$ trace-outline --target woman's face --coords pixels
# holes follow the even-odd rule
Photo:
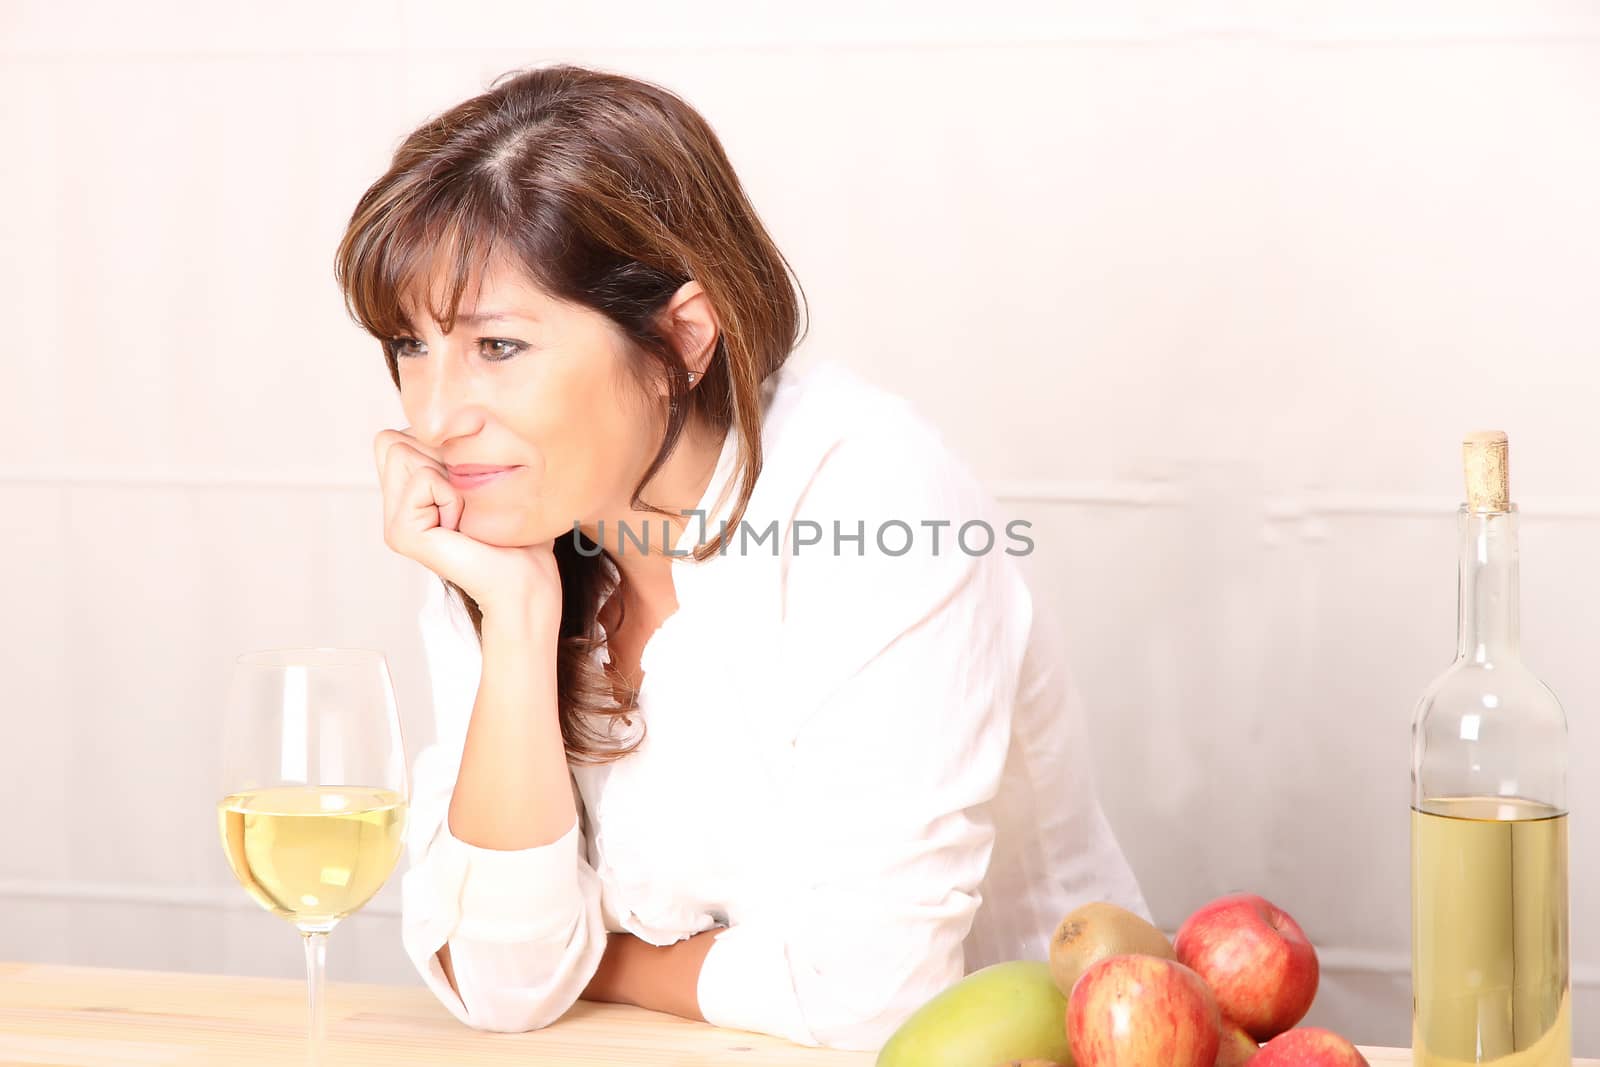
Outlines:
[[[635,377],[622,331],[596,311],[555,300],[502,260],[467,285],[452,332],[446,335],[418,303],[406,303],[409,319],[420,333],[394,342],[403,411],[419,447],[449,468],[478,465],[516,468],[475,483],[451,479],[466,500],[459,526],[469,536],[489,544],[515,546],[540,543],[571,531],[575,521],[591,528],[596,520],[626,516],[635,486],[660,446],[665,421],[657,390]]]

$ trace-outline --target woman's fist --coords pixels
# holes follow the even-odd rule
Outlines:
[[[404,430],[383,430],[374,438],[375,460],[383,496],[385,544],[392,550],[422,564],[438,576],[456,584],[474,599],[486,616],[507,611],[532,611],[536,618],[558,624],[561,605],[560,580],[550,541],[527,546],[501,547],[480,542],[459,531],[466,500],[451,484],[444,465]]]

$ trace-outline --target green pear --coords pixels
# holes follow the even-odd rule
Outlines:
[[[993,964],[970,974],[930,999],[903,1023],[879,1051],[875,1067],[985,1067],[1017,1061],[1041,1060],[1065,1067],[1075,1067],[1066,1032],[1066,998],[1058,989],[1048,964],[1041,961],[1021,960]]]

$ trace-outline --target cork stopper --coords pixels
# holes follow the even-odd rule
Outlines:
[[[1503,512],[1509,510],[1508,437],[1503,431],[1481,431],[1468,434],[1463,443],[1463,458],[1469,510],[1481,512]]]

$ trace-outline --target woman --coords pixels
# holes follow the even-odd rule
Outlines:
[[[416,761],[403,902],[404,946],[435,993],[466,1024],[500,1031],[544,1027],[582,998],[630,1003],[814,1045],[873,1050],[920,1004],[968,971],[1002,959],[1045,958],[1052,928],[1077,903],[1100,898],[1149,914],[1095,797],[1079,712],[1049,627],[1011,558],[1026,541],[994,521],[992,501],[907,404],[826,363],[804,375],[785,364],[798,339],[799,310],[786,268],[705,120],[666,89],[607,73],[563,65],[511,74],[411,134],[354,212],[336,266],[352,315],[381,342],[409,427],[376,437],[387,545],[443,578],[421,613],[439,737]]]

